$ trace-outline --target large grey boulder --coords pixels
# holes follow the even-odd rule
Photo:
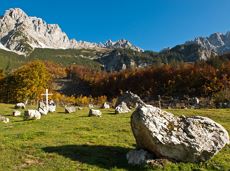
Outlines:
[[[135,94],[129,91],[126,91],[124,94],[119,97],[117,101],[115,106],[117,107],[119,105],[123,102],[125,102],[129,109],[130,108],[136,108],[138,104],[142,105],[145,104],[138,95]]]
[[[89,117],[92,116],[101,117],[102,115],[101,111],[100,110],[90,109],[88,117],[89,115]]]
[[[131,125],[134,136],[136,140],[137,145],[137,149],[145,149],[159,158],[165,158],[172,159],[177,161],[190,162],[198,162],[205,161],[211,158],[221,150],[225,145],[229,143],[229,137],[228,133],[221,125],[206,117],[196,116],[190,117],[180,116],[182,117],[177,117],[172,114],[150,105],[142,105],[137,108],[131,117]]]
[[[126,113],[130,112],[130,110],[127,106],[125,102],[120,102],[122,103],[115,108],[115,113],[117,114]]]

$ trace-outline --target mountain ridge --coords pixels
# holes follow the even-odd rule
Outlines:
[[[217,32],[210,35],[211,36],[203,37],[198,37],[193,40],[185,42],[186,45],[195,44],[200,45],[204,50],[209,51],[210,51],[217,54],[218,55],[222,55],[230,52],[230,32],[226,32],[225,34],[223,33]]]
[[[69,39],[66,33],[62,31],[58,24],[48,24],[43,20],[41,18],[28,16],[22,9],[18,8],[11,8],[5,12],[4,16],[0,17],[0,41],[2,45],[6,48],[19,54],[24,54],[28,55],[30,53],[36,48],[62,49],[101,49],[106,48],[110,49],[123,48],[128,48],[137,51],[142,51],[142,49],[133,45],[127,40],[121,39],[116,42],[108,41],[104,44],[100,43],[94,43],[83,41],[78,41],[74,39]]]
[[[128,40],[122,39],[114,42],[110,39],[104,43],[97,43],[82,41],[78,41],[75,39],[69,39],[66,33],[62,31],[60,27],[56,24],[48,24],[40,18],[28,16],[24,11],[19,8],[11,8],[5,12],[4,16],[0,17],[0,49],[2,49],[0,56],[2,63],[9,65],[6,63],[16,63],[16,61],[12,62],[6,62],[16,58],[16,55],[26,56],[27,60],[20,60],[19,65],[24,61],[36,59],[43,60],[51,60],[60,64],[62,63],[65,65],[89,63],[93,65],[97,68],[102,68],[107,71],[113,72],[131,68],[144,67],[155,64],[159,65],[162,64],[167,64],[173,62],[193,62],[201,60],[207,60],[213,57],[222,55],[226,53],[230,52],[230,32],[224,33],[214,33],[207,37],[198,37],[193,40],[186,41],[184,44],[180,44],[163,50],[158,53],[151,51],[145,51],[129,42]],[[11,52],[18,53],[14,56]],[[13,65],[18,67],[18,64]]]

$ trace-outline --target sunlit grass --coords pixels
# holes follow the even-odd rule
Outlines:
[[[5,171],[10,170],[73,170],[157,170],[227,170],[230,168],[230,146],[225,147],[221,152],[212,159],[206,163],[195,164],[187,163],[169,163],[163,168],[142,168],[132,167],[127,164],[126,153],[131,149],[135,149],[135,140],[132,134],[130,124],[130,114],[123,114],[115,115],[113,109],[107,110],[102,110],[103,114],[102,118],[88,117],[88,108],[73,114],[65,114],[63,108],[58,108],[58,112],[44,116],[41,120],[27,121],[23,121],[23,117],[14,117],[10,116],[13,110],[13,105],[0,104],[0,114],[5,115],[11,119],[9,124],[0,123],[0,169]],[[177,115],[198,115],[207,116],[221,124],[230,132],[230,110],[208,110],[169,110]]]

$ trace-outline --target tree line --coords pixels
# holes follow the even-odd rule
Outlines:
[[[120,95],[125,91],[129,90],[143,97],[148,97],[157,98],[158,95],[164,96],[179,97],[185,96],[195,97],[193,96],[202,97],[211,97],[219,92],[228,90],[230,87],[230,61],[221,61],[216,62],[213,58],[212,60],[206,62],[188,63],[169,64],[158,66],[152,66],[145,68],[139,68],[110,73],[102,72],[98,72],[85,68],[81,66],[73,66],[67,69],[67,75],[71,77],[75,82],[82,82],[90,87],[90,94],[94,96],[105,95],[110,98],[116,97]]]
[[[230,94],[230,60],[223,60],[213,59],[206,62],[188,63],[177,63],[161,65],[155,65],[144,68],[129,69],[123,71],[110,73],[102,71],[87,68],[86,66],[74,65],[68,67],[64,67],[51,62],[33,61],[26,64],[8,74],[4,73],[4,71],[0,69],[0,102],[10,103],[23,102],[27,100],[34,101],[41,99],[41,95],[47,87],[54,94],[53,98],[57,101],[63,101],[81,104],[94,103],[102,103],[106,100],[116,98],[124,92],[128,90],[133,92],[144,98],[156,99],[159,95],[163,96],[176,97],[190,96],[191,97],[212,97],[218,94],[220,100],[220,94],[223,98],[227,98],[226,94]],[[54,85],[55,81],[61,78],[67,78],[71,80],[71,84],[66,89],[71,90],[70,97],[68,97],[56,91]],[[88,87],[84,89],[78,89],[79,86]]]

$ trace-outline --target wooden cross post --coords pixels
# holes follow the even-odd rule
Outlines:
[[[48,105],[49,96],[53,95],[54,94],[49,94],[48,91],[48,89],[46,89],[46,93],[41,95],[45,96],[46,100],[46,105],[48,111],[49,103]]]

